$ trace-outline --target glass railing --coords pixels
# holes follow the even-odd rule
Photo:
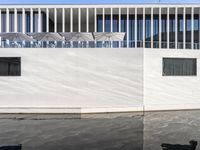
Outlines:
[[[75,42],[51,41],[46,41],[40,42],[42,41],[30,42],[20,42],[2,41],[0,44],[0,48],[135,48],[135,43],[136,45],[137,43],[137,48],[143,48],[143,46],[146,48],[151,48],[152,44],[151,45],[151,41],[145,41],[145,43],[142,42],[144,41],[137,41],[136,43],[134,42],[136,41],[132,40],[128,42],[126,41],[84,41],[80,42],[74,41]],[[161,44],[161,48],[166,48],[169,46],[170,49],[175,49],[176,47],[175,42],[170,42],[168,43],[164,41],[162,41]],[[192,48],[192,44],[190,42],[186,42],[185,45],[185,49],[195,49],[200,49],[200,43],[193,43],[193,48]],[[177,45],[177,49],[183,49],[184,47],[184,46],[183,42],[178,42]],[[157,41],[153,41],[153,48],[159,48],[159,42]]]

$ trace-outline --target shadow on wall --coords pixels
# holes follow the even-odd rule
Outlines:
[[[11,146],[6,146],[0,147],[0,150],[22,150],[22,145],[20,144],[21,145]]]
[[[185,145],[175,144],[168,144],[164,143],[161,145],[162,149],[163,150],[195,150],[197,145],[197,141],[192,140],[188,143],[191,143],[189,145]]]

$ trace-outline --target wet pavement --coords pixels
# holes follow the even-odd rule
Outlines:
[[[190,148],[189,141],[194,140],[200,143],[200,111],[172,111],[170,112],[154,112],[142,114],[136,114],[132,113],[124,114],[113,114],[77,116],[57,115],[53,116],[29,115],[0,115],[0,150],[15,150],[88,150],[162,150],[161,144],[165,143],[174,145],[175,144],[181,144],[175,147],[181,147]],[[196,150],[200,150],[200,146],[198,144]]]

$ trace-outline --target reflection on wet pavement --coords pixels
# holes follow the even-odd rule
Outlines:
[[[198,144],[200,140],[200,111],[172,111],[170,112],[152,112],[137,115],[133,113],[125,114],[115,114],[93,115],[75,117],[69,118],[71,117],[63,115],[55,116],[33,116],[25,115],[27,116],[3,115],[0,116],[0,150],[67,150],[196,150],[200,150],[200,148]]]
[[[17,145],[15,146],[4,146],[0,147],[0,150],[21,150],[22,149],[22,145]]]
[[[190,140],[194,140],[198,142],[199,143],[200,139],[200,111],[170,111],[166,112],[157,112],[145,113],[144,122],[144,140],[143,149],[146,150],[161,150],[161,144],[165,143],[172,144],[188,145]],[[200,148],[198,143],[196,150],[200,150]]]
[[[22,143],[22,150],[100,150],[122,150],[120,149],[128,150],[141,150],[143,145],[143,118],[140,116],[129,116],[127,117],[105,118],[94,118],[72,119],[52,119],[42,120],[24,119],[26,120],[18,119],[0,119],[0,146],[17,145]]]
[[[161,145],[163,150],[195,150],[197,145],[197,141],[195,141],[191,140],[189,143],[189,145],[185,145],[175,144],[170,144],[164,143]]]

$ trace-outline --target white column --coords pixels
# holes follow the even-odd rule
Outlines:
[[[17,32],[17,10],[18,9],[14,8],[14,32]]]
[[[185,16],[186,18],[185,13],[185,6],[183,9],[183,49],[185,49],[185,37],[186,33],[185,30],[186,30],[185,26],[186,22],[184,21],[186,21]]]
[[[33,30],[33,10],[34,9],[30,8],[30,31],[32,34]]]
[[[82,9],[78,8],[78,32],[81,32],[81,10]]]
[[[2,32],[1,29],[1,8],[0,11],[0,34]]]
[[[57,8],[54,8],[54,32],[57,32]]]
[[[167,9],[167,49],[169,49],[169,41],[170,43],[169,38],[169,6]]]
[[[25,9],[23,7],[22,12],[22,33],[25,33],[25,27],[26,29],[25,24]]]
[[[42,9],[38,8],[38,32],[41,32],[41,10]]]
[[[151,48],[153,48],[153,8],[151,8]]]
[[[9,10],[10,9],[6,8],[6,32],[9,32]]]
[[[86,12],[86,32],[89,32],[89,9],[87,7]]]
[[[194,49],[194,7],[192,7],[191,10],[191,49]]]
[[[62,32],[65,32],[65,8],[62,8]]]
[[[121,32],[121,8],[119,8],[119,32]],[[121,47],[121,42],[119,42],[119,47]]]
[[[46,8],[46,32],[49,32],[49,8]]]
[[[178,29],[178,18],[177,20],[178,16],[178,9],[177,11],[178,8],[176,6],[175,11],[175,49],[177,49],[178,41],[177,43],[178,39],[177,41]]]
[[[145,48],[145,7],[143,7],[143,48]]]
[[[54,8],[54,32],[57,32],[57,8]]]
[[[137,8],[135,8],[135,48],[137,48],[137,20],[138,22],[137,17]]]
[[[105,8],[101,8],[103,9],[103,18],[102,22],[103,26],[102,25],[103,29],[102,27],[102,32],[105,32]]]
[[[97,8],[94,8],[94,32],[97,32]]]
[[[70,11],[70,32],[73,32],[73,8],[71,8]]]
[[[161,34],[162,30],[161,29],[162,25],[161,27],[161,8],[159,8],[159,48],[161,48],[161,41],[162,43]]]
[[[127,26],[127,32],[126,30],[127,34],[127,48],[129,48],[129,8],[127,8],[127,24],[126,22]]]

